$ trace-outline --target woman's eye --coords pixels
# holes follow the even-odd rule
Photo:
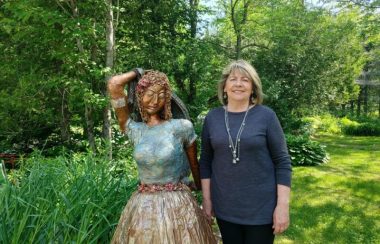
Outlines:
[[[159,99],[165,99],[165,93],[162,93],[158,95]]]
[[[150,91],[148,91],[144,94],[148,96],[150,96],[148,97],[154,96],[154,92]]]

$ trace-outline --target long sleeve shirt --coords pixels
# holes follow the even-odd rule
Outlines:
[[[240,138],[240,151],[239,160],[236,164],[232,163],[233,159],[225,123],[225,111],[223,107],[211,110],[206,117],[203,126],[200,165],[201,179],[211,179],[211,199],[216,217],[234,223],[252,225],[270,224],[273,220],[273,212],[277,202],[277,184],[291,186],[291,163],[283,131],[276,115],[270,108],[259,104],[249,110],[246,119],[245,125]],[[233,143],[236,143],[236,136],[244,118],[245,112],[228,112],[229,127]]]

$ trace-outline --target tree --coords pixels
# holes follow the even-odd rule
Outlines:
[[[292,113],[303,114],[320,109],[327,109],[331,103],[336,104],[345,103],[358,92],[358,88],[355,84],[355,77],[359,74],[364,61],[364,53],[361,46],[358,29],[359,13],[354,11],[340,13],[336,15],[322,9],[307,9],[303,2],[295,1],[280,1],[256,2],[253,8],[248,9],[245,26],[240,34],[245,37],[247,43],[241,53],[242,57],[252,62],[257,69],[262,79],[264,90],[267,95],[266,102],[272,106],[284,121]],[[219,30],[217,37],[224,46],[231,46],[229,41],[235,34],[232,30],[233,23],[227,11],[223,17],[217,21]],[[231,4],[237,3],[233,1],[223,7],[224,11],[232,9]],[[244,6],[242,5],[241,10],[244,14]]]

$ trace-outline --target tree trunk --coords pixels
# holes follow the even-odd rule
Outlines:
[[[107,52],[106,53],[106,66],[112,70],[114,65],[115,49],[115,39],[113,21],[114,21],[113,17],[112,0],[107,0],[107,6],[108,4],[107,13],[106,39]],[[111,119],[111,109],[109,104],[104,108],[103,115],[103,137],[106,143],[109,148],[109,158],[112,159],[112,145],[111,140],[112,136]],[[108,96],[106,88],[106,84],[105,83],[103,92],[105,96]],[[106,81],[111,77],[107,76],[105,80]]]
[[[60,89],[61,97],[61,141],[64,143],[69,143],[70,139],[70,117],[68,105],[68,100],[65,87]]]
[[[199,0],[190,0],[190,5],[191,9],[190,14],[190,23],[191,33],[191,37],[194,38],[196,37],[197,27],[198,14],[198,10]]]
[[[235,54],[235,59],[237,60],[241,58],[241,33],[239,33],[241,32],[237,33],[236,41]]]
[[[357,101],[357,116],[360,116],[361,112],[361,102],[363,90],[361,85],[360,87],[360,90]]]
[[[94,132],[94,123],[93,119],[92,112],[93,111],[91,105],[87,104],[85,104],[85,111],[86,127],[86,131],[89,143],[90,148],[93,153],[97,152],[96,151],[95,139]]]
[[[346,104],[341,104],[342,115],[345,115],[346,113]]]
[[[363,96],[364,108],[364,114],[367,115],[368,115],[368,85],[364,85],[364,92]]]
[[[247,22],[248,10],[250,4],[250,0],[244,0],[243,3],[243,11],[241,21],[238,20],[237,15],[238,15],[240,11],[237,11],[238,3],[239,5],[240,0],[236,0],[234,1],[230,0],[231,10],[230,15],[234,31],[236,36],[235,51],[235,59],[237,60],[241,58],[242,46],[242,35],[243,27],[246,23]]]
[[[195,61],[193,55],[189,55],[188,69],[189,73],[189,91],[187,101],[191,103],[193,102],[196,97],[196,87],[197,73],[194,69],[194,65]],[[195,40],[196,38],[197,29],[198,11],[199,0],[190,0],[190,5],[191,9],[190,16],[190,28],[191,39]]]
[[[93,119],[92,108],[90,104],[87,104],[87,101],[84,100],[85,113],[84,117],[86,125],[84,127],[91,151],[95,153],[96,151],[94,132],[94,123]],[[81,31],[79,17],[79,12],[78,8],[77,3],[76,1],[71,1],[67,3],[70,6],[73,18],[78,20],[77,21],[77,27],[79,31]],[[76,37],[76,43],[78,50],[81,55],[84,55],[85,51],[84,46],[83,48],[82,40],[78,37]],[[79,69],[79,70],[81,74],[85,74],[86,72],[86,68],[81,65],[80,64]],[[62,9],[64,9],[64,7],[57,2]]]
[[[380,119],[380,88],[379,86],[378,93],[378,116]]]

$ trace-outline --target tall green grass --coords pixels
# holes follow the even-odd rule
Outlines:
[[[89,155],[77,155],[63,156],[49,159],[36,154],[25,162],[16,176],[10,178],[13,183],[6,184],[0,196],[0,243],[109,243],[121,212],[131,194],[136,188],[137,181],[135,177],[129,177],[117,170],[114,162],[108,162],[106,158]]]

